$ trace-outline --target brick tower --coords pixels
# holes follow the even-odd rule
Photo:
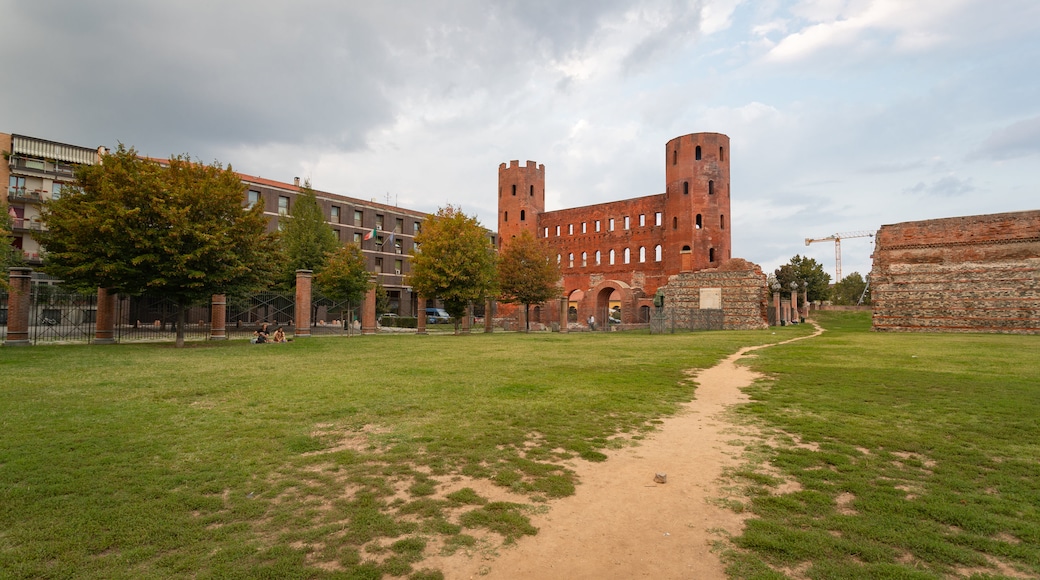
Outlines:
[[[664,270],[668,272],[686,272],[717,267],[731,257],[729,137],[718,133],[695,133],[671,139],[666,145],[666,167],[665,216]]]
[[[545,210],[545,167],[528,160],[522,167],[517,160],[511,160],[508,166],[504,163],[500,164],[499,170],[498,231],[498,240],[499,250],[503,249],[509,240],[526,230],[537,238],[538,216]]]

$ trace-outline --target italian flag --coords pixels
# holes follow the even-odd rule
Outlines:
[[[365,234],[363,240],[367,241],[373,239],[376,235],[377,230],[378,229],[374,228],[373,229]]]

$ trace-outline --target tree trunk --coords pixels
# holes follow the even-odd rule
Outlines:
[[[530,332],[530,304],[525,304],[525,332],[528,333]]]
[[[176,335],[175,348],[184,348],[184,332],[186,317],[186,307],[182,304],[178,304],[176,327]]]

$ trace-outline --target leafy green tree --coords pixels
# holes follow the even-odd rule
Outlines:
[[[358,245],[353,243],[348,243],[338,248],[329,255],[326,266],[314,276],[318,287],[324,294],[335,300],[347,302],[347,312],[352,312],[351,306],[362,302],[366,293],[371,286],[371,276],[367,269],[366,261],[362,251]],[[349,313],[345,318],[350,319]]]
[[[12,243],[12,234],[13,222],[8,210],[8,206],[6,198],[0,198],[0,290],[4,290],[8,288],[8,268],[19,265],[22,261],[21,255]]]
[[[340,245],[334,230],[327,222],[323,211],[309,182],[305,182],[295,199],[291,214],[283,224],[280,237],[282,248],[286,258],[285,269],[282,279],[286,286],[292,286],[295,280],[296,270],[305,269],[318,273],[325,267],[330,255]]]
[[[808,301],[823,301],[829,298],[830,275],[825,272],[823,266],[812,258],[795,255],[788,264],[782,266],[775,271],[775,277],[782,287],[782,293],[790,292],[792,282],[796,282],[800,290],[804,281],[808,286]]]
[[[500,300],[505,303],[522,304],[525,309],[526,330],[529,330],[529,312],[531,304],[538,304],[560,295],[561,291],[559,284],[561,276],[560,269],[549,247],[545,242],[534,237],[530,232],[525,230],[518,237],[511,239],[499,258],[498,272],[499,276]]]
[[[277,242],[266,230],[267,222],[260,207],[242,208],[244,185],[230,167],[193,162],[186,156],[171,157],[167,166],[139,157],[134,149],[121,145],[100,164],[80,167],[77,173],[79,191],[66,190],[61,198],[44,205],[43,220],[48,228],[36,236],[46,249],[44,271],[75,287],[90,289],[101,287],[120,294],[139,295],[146,293],[166,297],[178,304],[177,347],[184,346],[185,309],[216,294],[239,295],[265,286],[277,268]]]
[[[376,308],[376,312],[377,316],[391,312],[390,311],[390,298],[385,288],[377,277],[375,284]]]
[[[834,285],[831,292],[831,299],[834,304],[839,305],[855,305],[859,304],[860,297],[863,296],[863,304],[870,305],[870,295],[869,291],[864,292],[867,288],[867,281],[857,272],[853,272]]]
[[[409,282],[418,294],[429,299],[441,298],[446,311],[455,319],[455,333],[459,334],[460,322],[470,302],[482,302],[496,292],[496,257],[487,232],[474,217],[467,216],[458,208],[448,205],[426,220],[423,224],[421,232],[414,237],[418,248],[412,250]]]

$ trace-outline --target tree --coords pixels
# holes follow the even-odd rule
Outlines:
[[[500,300],[507,303],[522,304],[525,309],[526,330],[529,330],[529,313],[531,304],[538,304],[560,295],[559,283],[561,276],[560,268],[544,240],[536,239],[530,232],[525,230],[517,237],[510,240],[506,248],[500,256],[498,269],[499,275]]]
[[[495,293],[496,277],[496,263],[494,250],[486,231],[474,217],[467,216],[458,208],[448,205],[426,220],[415,238],[416,248],[412,250],[410,283],[416,292],[429,299],[438,298],[442,300],[446,310],[455,320],[455,334],[459,333],[460,320],[471,302],[482,301]]]
[[[8,269],[21,263],[21,256],[17,249],[12,245],[12,237],[13,220],[9,212],[6,198],[0,198],[0,290],[4,290],[8,288]]]
[[[835,284],[832,290],[831,299],[834,304],[839,305],[855,305],[859,304],[860,297],[863,296],[864,304],[870,304],[870,294],[868,290],[864,295],[864,292],[867,288],[867,281],[857,272],[853,272]]]
[[[367,270],[365,258],[358,244],[350,243],[339,247],[329,255],[328,260],[324,268],[314,276],[320,290],[332,299],[346,302],[348,306],[347,310],[351,312],[351,305],[361,303],[366,293],[371,286],[370,274]]]
[[[324,268],[330,255],[340,245],[335,232],[326,221],[324,213],[309,182],[305,182],[295,200],[291,214],[285,222],[281,230],[281,244],[286,257],[285,272],[281,281],[290,287],[295,280],[296,271],[302,269],[311,270],[317,273]]]
[[[789,262],[775,271],[775,277],[782,287],[782,292],[788,292],[791,288],[791,282],[796,282],[801,289],[803,281],[808,284],[808,301],[820,301],[827,300],[829,296],[830,275],[825,272],[822,265],[811,258],[795,255]]]
[[[377,277],[375,284],[376,310],[377,317],[390,312],[390,298],[385,288]]]
[[[120,145],[117,151],[105,157],[101,164],[81,166],[77,172],[79,191],[66,190],[65,195],[44,205],[43,220],[47,228],[36,236],[46,249],[44,271],[79,289],[102,287],[112,292],[130,295],[153,294],[173,300],[178,305],[177,347],[183,346],[185,309],[215,294],[238,295],[264,286],[277,268],[277,243],[267,232],[262,207],[243,208],[244,187],[239,177],[228,167],[193,162],[186,156],[171,157],[167,166],[138,157],[136,150]]]

